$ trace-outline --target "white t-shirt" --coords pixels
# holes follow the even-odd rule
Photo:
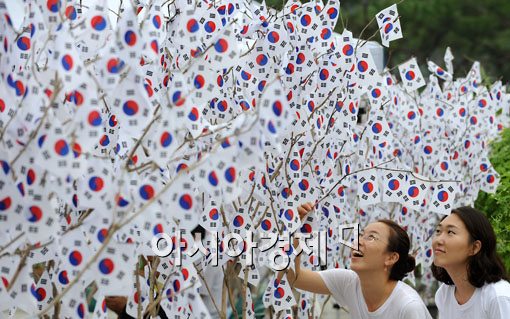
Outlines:
[[[391,294],[382,306],[373,312],[369,312],[362,293],[359,276],[353,271],[342,269],[331,269],[319,272],[325,284],[336,301],[343,306],[345,306],[349,309],[352,319],[366,319],[370,318],[377,319],[430,319],[432,318],[422,300],[416,291],[405,283],[398,281]]]
[[[468,301],[464,305],[459,305],[454,295],[455,291],[455,285],[450,285],[442,284],[436,293],[435,297],[435,301],[438,308],[440,319],[506,319],[510,318],[510,284],[503,279],[496,283],[486,284],[480,288],[475,289],[474,293]]]

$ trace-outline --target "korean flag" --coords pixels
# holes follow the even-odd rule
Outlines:
[[[419,67],[415,58],[414,57],[409,60],[403,64],[399,65],[399,71],[405,90],[410,93],[418,89],[426,84]]]

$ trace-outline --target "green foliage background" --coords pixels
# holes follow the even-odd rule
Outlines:
[[[446,47],[450,47],[454,55],[455,78],[466,75],[475,59],[481,62],[484,84],[489,85],[496,80],[502,78],[505,84],[510,77],[510,0],[403,0],[398,6],[404,38],[391,42],[390,47],[387,51],[388,67],[392,68],[412,57],[416,56],[426,76],[427,74],[425,61],[429,59],[444,67],[443,57]],[[510,130],[506,129],[502,135],[502,139],[493,143],[490,161],[501,176],[501,182],[496,194],[480,193],[474,206],[487,214],[496,232],[498,239],[498,249],[506,264],[506,268],[510,271]],[[342,32],[344,26],[358,38],[362,30],[368,25],[362,37],[366,39],[374,35],[373,40],[381,42],[375,19],[370,23],[377,12],[397,2],[393,0],[341,0],[340,16],[335,31]],[[281,9],[287,0],[266,0],[266,4],[271,8]]]
[[[508,272],[510,269],[510,159],[510,129],[504,129],[501,140],[496,141],[492,143],[491,148],[490,160],[496,170],[501,176],[500,184],[495,194],[488,194],[481,191],[475,203],[475,207],[485,212],[489,218],[493,226],[497,236],[498,246],[498,251],[504,260]]]

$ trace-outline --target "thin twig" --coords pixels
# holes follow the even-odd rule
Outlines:
[[[0,256],[1,258],[1,253],[5,250],[12,244],[19,239],[26,233],[24,232],[19,233],[15,238],[14,238],[10,241],[4,246],[3,245],[0,249]]]
[[[35,130],[30,133],[29,139],[23,148],[17,155],[10,164],[11,168],[21,156],[28,148],[28,147],[33,140],[34,140],[42,126],[51,108],[51,106],[55,100],[58,95],[58,94],[62,88],[62,85],[58,85],[58,78],[56,73],[55,76],[55,90],[50,101],[48,106],[46,108],[44,114]]]
[[[156,115],[159,110],[162,106],[158,105],[154,112],[154,116],[150,123],[147,125],[143,132],[141,137],[137,140],[130,153],[128,156],[125,166],[125,170],[129,169],[129,164],[132,159],[132,158],[136,151],[154,123],[162,117],[160,115]]]
[[[349,176],[356,174],[360,172],[372,169],[377,168],[377,166],[374,167],[364,168],[347,174],[343,176],[342,177],[325,195],[320,199],[316,202],[316,204],[320,203],[322,201],[327,198],[332,191],[339,185],[340,185],[343,180]],[[379,165],[387,164],[387,163],[391,162],[396,159],[394,158],[392,159],[387,161],[380,164]]]
[[[70,283],[63,289],[61,293],[54,297],[51,303],[47,304],[47,306],[37,314],[37,317],[43,316],[46,313],[55,305],[59,303],[65,294],[80,280],[83,275],[91,266],[96,261],[99,256],[106,248],[109,243],[113,237],[114,233],[119,229],[118,225],[112,224],[108,230],[108,234],[103,243],[103,244],[87,263],[86,263],[84,267]]]
[[[139,277],[140,277],[139,271],[140,265],[140,258],[138,258],[138,261],[135,267],[136,267],[135,272],[136,284],[136,288],[138,297],[137,308],[137,318],[142,318],[142,302],[140,302],[141,300],[141,290],[140,281]]]
[[[149,304],[146,310],[145,311],[143,316],[145,318],[146,315],[155,307],[160,304],[160,302],[165,294],[163,294],[163,292],[165,289],[169,281],[177,272],[174,272],[168,276],[167,277],[162,287],[161,286],[161,291],[155,299],[153,304]],[[182,292],[194,286],[194,284],[180,291],[181,292]],[[173,291],[171,291],[171,296],[173,296]],[[143,318],[142,317],[138,317],[141,318]]]
[[[28,257],[29,253],[29,250],[28,250],[23,253],[22,254],[21,259],[11,281],[9,283],[7,287],[6,286],[7,292],[9,292],[14,285],[21,271],[26,265],[26,261]]]
[[[314,108],[314,109],[310,115],[309,115],[307,120],[310,121],[314,113],[324,106],[333,93],[336,91],[337,87],[336,87],[328,93],[328,95],[322,103],[316,108]]]
[[[198,276],[200,277],[205,286],[211,300],[217,312],[220,316],[222,318],[226,317],[225,316],[225,314],[220,311],[219,307],[218,307],[208,284],[204,277],[204,276],[201,269],[198,269],[194,264],[194,266],[197,271]]]
[[[154,299],[154,294],[156,286],[156,278],[157,268],[159,264],[160,260],[160,258],[158,257],[154,257],[151,263],[151,267],[149,269],[149,303],[150,305],[155,304]],[[151,317],[155,317],[156,315],[156,307],[152,307],[150,313]]]
[[[227,278],[227,273],[224,267],[222,265],[222,267],[224,274],[224,281],[226,285],[228,294],[229,301],[231,305],[231,308],[233,312],[234,316],[234,318],[239,318],[239,316],[237,310],[235,306],[233,295],[228,281]],[[227,264],[227,269],[232,266]]]
[[[244,269],[244,279],[242,287],[242,313],[243,319],[246,319],[246,315],[247,303],[246,295],[248,287],[248,278],[249,270],[247,265]]]

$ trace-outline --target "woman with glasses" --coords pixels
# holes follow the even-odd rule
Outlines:
[[[316,293],[332,295],[338,303],[348,308],[352,319],[376,318],[407,319],[417,319],[432,318],[417,292],[412,288],[401,281],[415,266],[415,259],[409,255],[410,241],[406,232],[395,223],[389,220],[381,220],[368,225],[360,237],[357,250],[353,250],[351,254],[351,270],[341,269],[333,269],[317,272],[306,269],[301,269],[299,255],[295,260],[295,271],[287,270],[288,282],[296,288]],[[313,204],[307,203],[297,209],[302,220],[313,208]]]
[[[453,318],[472,319],[510,319],[510,285],[506,279],[506,272],[502,262],[496,251],[496,237],[493,229],[485,215],[476,209],[469,207],[461,207],[453,210],[451,214],[443,219],[438,225],[433,239],[434,261],[432,267],[434,278],[443,283],[436,293],[435,299],[440,319]]]

